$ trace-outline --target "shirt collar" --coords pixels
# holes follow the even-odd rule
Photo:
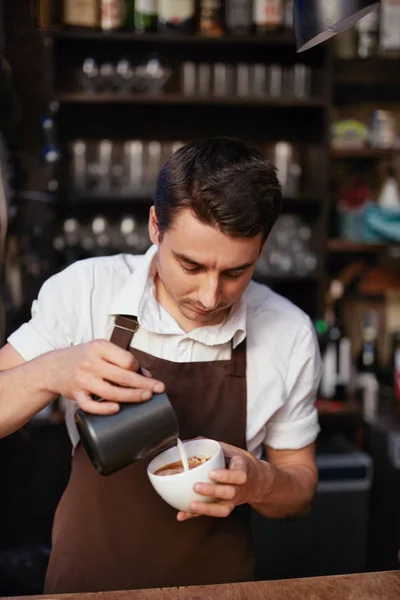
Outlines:
[[[246,326],[247,304],[244,296],[233,306],[227,319],[218,325],[200,327],[188,333],[184,332],[169,313],[157,302],[155,295],[155,288],[152,276],[152,265],[157,252],[157,246],[153,244],[142,258],[142,262],[134,271],[123,286],[113,301],[110,310],[110,315],[122,314],[136,316],[140,326],[151,332],[160,334],[181,335],[207,345],[218,345],[232,341],[234,347],[241,343],[246,335]]]
[[[125,314],[126,315],[137,316],[139,321],[140,307],[145,292],[148,286],[152,281],[150,276],[152,264],[157,251],[157,246],[153,244],[141,258],[139,266],[135,267],[134,271],[127,280],[114,299],[111,306],[109,315]]]

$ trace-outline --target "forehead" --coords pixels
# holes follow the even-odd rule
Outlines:
[[[189,209],[184,209],[178,213],[173,223],[165,234],[165,241],[173,252],[185,255],[192,260],[206,266],[227,269],[246,263],[251,263],[257,261],[262,243],[262,233],[250,238],[242,238],[232,237],[222,232],[216,227],[200,222]]]

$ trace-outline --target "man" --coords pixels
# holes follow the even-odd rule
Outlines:
[[[46,580],[46,593],[91,591],[230,582],[251,579],[253,566],[249,524],[250,506],[269,518],[280,518],[307,512],[318,482],[314,456],[314,443],[319,430],[314,402],[321,371],[319,352],[310,320],[301,310],[266,287],[250,280],[281,207],[281,192],[274,167],[254,149],[237,140],[218,138],[188,144],[176,152],[162,168],[156,185],[155,206],[150,209],[149,232],[153,245],[144,256],[121,255],[85,260],[74,264],[45,282],[33,307],[31,321],[12,334],[0,354],[0,435],[6,435],[20,427],[58,395],[71,399],[66,420],[74,446],[71,478],[56,513],[53,532],[53,547]],[[196,484],[196,492],[215,497],[216,503],[193,503],[190,514],[176,512],[157,496],[146,477],[147,461],[140,461],[108,477],[97,474],[79,441],[72,417],[77,405],[89,413],[110,414],[119,410],[119,403],[143,401],[165,388],[176,411],[182,439],[204,436],[221,441],[230,466],[210,474],[213,484]],[[109,342],[116,314],[137,318],[139,325],[129,352]],[[269,462],[259,460],[264,447]],[[105,399],[96,403],[93,394]],[[146,375],[138,374],[139,363]]]

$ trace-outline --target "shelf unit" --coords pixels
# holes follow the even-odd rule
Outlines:
[[[292,30],[264,36],[224,36],[217,38],[192,35],[137,34],[129,32],[108,32],[55,29],[40,33],[25,18],[24,23],[25,33],[35,37],[40,58],[31,56],[31,48],[20,43],[13,56],[24,78],[35,68],[35,77],[30,78],[26,96],[37,100],[37,109],[31,122],[32,138],[38,146],[41,142],[37,124],[51,105],[56,123],[63,157],[68,157],[69,143],[75,139],[109,139],[121,142],[128,139],[171,141],[176,140],[186,141],[213,136],[229,136],[241,138],[266,152],[277,141],[284,140],[296,144],[302,164],[303,172],[301,191],[297,198],[285,198],[284,213],[301,214],[313,229],[312,248],[320,261],[315,271],[305,277],[291,274],[268,277],[261,279],[283,293],[314,317],[320,316],[324,294],[324,271],[326,246],[329,151],[329,111],[331,104],[331,47],[325,44],[300,55],[296,52]],[[311,94],[308,99],[259,97],[239,97],[233,94],[221,97],[183,95],[181,91],[181,66],[184,61],[233,64],[277,64],[283,68],[301,63],[311,67]],[[84,93],[80,87],[77,74],[85,57],[92,56],[100,62],[113,62],[126,57],[137,65],[153,53],[158,54],[173,74],[163,94]],[[124,214],[130,209],[144,215],[152,199],[145,194],[137,197],[116,195],[111,197],[70,192],[67,158],[56,172],[60,187],[55,194],[57,200],[48,205],[56,222],[69,216],[105,214],[109,211]],[[46,192],[47,180],[53,176],[43,169],[43,178],[37,173],[30,175],[34,181],[33,192]],[[17,13],[17,6],[8,9]],[[41,84],[39,92],[37,85],[38,78]]]
[[[139,34],[135,32],[125,31],[114,31],[106,32],[84,29],[80,30],[77,28],[70,30],[66,30],[58,28],[52,28],[49,32],[53,39],[86,40],[95,41],[104,43],[125,42],[160,44],[173,44],[177,45],[186,44],[219,45],[236,45],[240,44],[253,45],[264,45],[267,43],[272,45],[293,47],[293,36],[292,32],[287,30],[277,33],[272,32],[268,34],[268,38],[262,35],[250,35],[242,36],[238,35],[208,36],[203,36],[197,33],[189,34],[145,33]]]
[[[328,252],[333,253],[358,254],[379,254],[384,252],[388,250],[388,245],[383,244],[356,242],[340,239],[329,239],[327,242],[327,248]]]
[[[365,123],[373,110],[379,108],[386,110],[393,110],[398,125],[400,98],[399,94],[400,74],[398,58],[371,57],[364,59],[350,59],[334,58],[332,62],[332,114],[338,117],[359,119]],[[331,166],[331,190],[339,191],[338,182],[343,182],[344,178],[360,171],[374,190],[378,187],[385,167],[394,161],[398,162],[400,148],[383,148],[368,146],[361,148],[330,148]],[[329,231],[330,238],[327,243],[328,258],[328,268],[334,271],[344,266],[350,254],[371,264],[381,263],[386,257],[398,260],[397,244],[371,244],[331,238],[338,232]],[[333,203],[334,199],[332,193],[329,223],[333,221]]]

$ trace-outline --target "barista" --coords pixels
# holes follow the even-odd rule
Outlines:
[[[46,281],[32,307],[32,319],[13,333],[0,353],[0,436],[6,436],[19,428],[60,394],[68,399],[67,424],[74,447],[71,478],[55,514],[52,551],[46,579],[46,594],[233,582],[253,579],[253,561],[250,536],[250,506],[271,519],[303,514],[310,505],[317,483],[314,443],[319,430],[314,402],[321,373],[319,352],[311,321],[299,308],[267,287],[251,280],[257,262],[280,211],[282,196],[275,169],[258,151],[237,140],[218,138],[188,144],[176,152],[161,169],[149,218],[150,249],[143,257],[125,254],[79,261]],[[215,496],[216,503],[193,502],[190,514],[175,511],[158,497],[146,477],[147,460],[139,461],[108,477],[97,474],[80,443],[72,418],[77,406],[90,413],[111,414],[119,410],[119,403],[144,401],[165,388],[177,415],[182,439],[204,436],[221,441],[230,462],[228,468],[210,473],[215,484],[196,484],[199,494]],[[128,351],[108,342],[116,314],[136,317],[139,325]],[[259,460],[264,449],[269,461]],[[93,395],[106,399],[96,403]],[[146,374],[138,374],[139,364]]]

